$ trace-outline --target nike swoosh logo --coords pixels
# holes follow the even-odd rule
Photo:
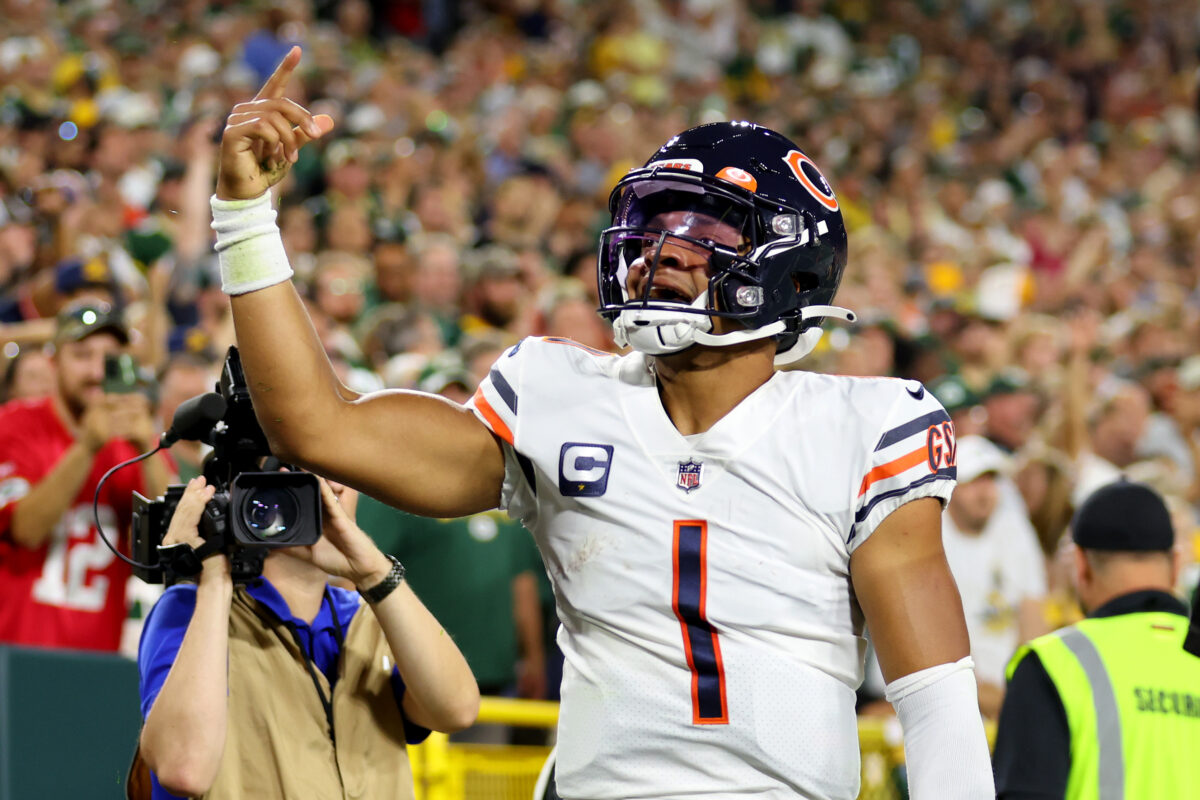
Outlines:
[[[920,386],[915,390],[906,386],[906,390],[910,396],[917,400],[922,400],[925,394],[925,390],[923,386]]]

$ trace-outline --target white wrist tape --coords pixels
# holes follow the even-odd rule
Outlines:
[[[210,199],[213,217],[212,228],[216,233],[216,244],[222,279],[222,290],[228,295],[239,295],[286,281],[293,275],[276,222],[276,213],[269,190],[257,197],[244,200],[222,200],[213,195]]]
[[[911,800],[945,799],[962,800],[995,797],[994,783],[986,737],[978,704],[978,693],[972,660],[969,656],[956,662],[938,665],[902,677],[886,685],[885,697],[894,705],[903,730]]]

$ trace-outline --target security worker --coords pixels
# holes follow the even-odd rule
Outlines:
[[[1021,646],[1007,668],[1009,687],[1002,707],[994,750],[996,784],[1000,800],[1155,798],[1159,800],[1193,797],[1200,786],[1200,659],[1182,649],[1188,623],[1186,606],[1171,593],[1181,567],[1170,518],[1163,500],[1150,487],[1122,480],[1099,489],[1083,503],[1072,523],[1077,591],[1089,618]]]

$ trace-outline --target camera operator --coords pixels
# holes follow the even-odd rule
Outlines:
[[[93,521],[92,503],[99,478],[111,467],[153,447],[157,436],[148,398],[139,392],[116,394],[104,391],[105,358],[122,352],[130,337],[117,311],[94,300],[69,306],[56,320],[54,367],[56,388],[50,397],[9,403],[0,410],[0,643],[115,651],[120,643],[129,570],[101,541]],[[113,476],[99,497],[98,516],[107,531],[128,530],[132,490],[159,494],[173,477],[167,455],[161,453]]]
[[[403,580],[403,567],[382,553],[354,523],[328,483],[321,481],[323,536],[314,545],[273,549],[263,564],[262,580],[235,589],[228,556],[219,552],[206,557],[196,583],[170,586],[149,614],[138,652],[144,722],[130,785],[130,797],[202,796],[208,798],[255,797],[414,797],[405,744],[422,741],[430,729],[451,732],[473,724],[480,698],[474,677],[459,650]],[[197,523],[214,490],[201,476],[188,483],[162,543],[202,545]],[[139,760],[156,775],[152,792],[139,793]],[[330,575],[351,581],[365,598],[327,582]],[[343,490],[347,505],[352,505],[353,491]]]

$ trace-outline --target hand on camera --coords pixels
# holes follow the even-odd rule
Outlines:
[[[199,533],[199,522],[204,509],[215,493],[215,487],[208,485],[202,475],[189,481],[183,494],[171,518],[168,530],[163,538],[162,546],[185,543],[197,550],[205,542]],[[219,578],[230,579],[231,571],[228,557],[219,551],[204,558],[201,580],[208,578]]]
[[[329,574],[348,579],[360,588],[371,588],[386,577],[392,565],[366,533],[355,524],[352,516],[357,497],[357,491],[339,486],[336,491],[327,480],[319,478],[323,510],[321,539],[312,546],[292,548],[297,554],[309,560]]]

